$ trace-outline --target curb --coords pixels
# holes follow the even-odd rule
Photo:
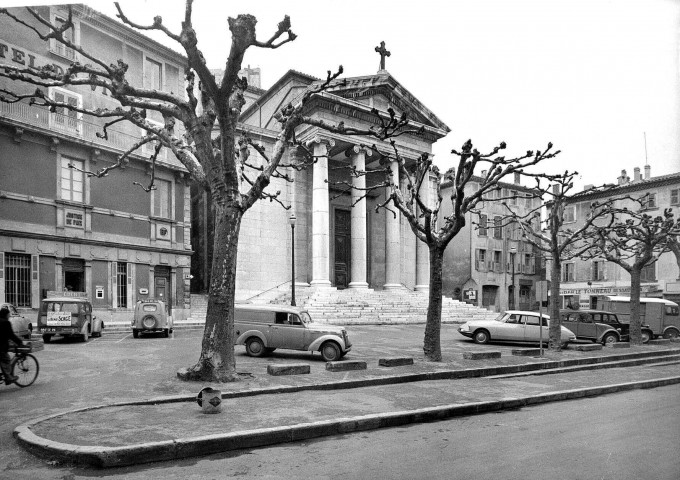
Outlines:
[[[74,464],[107,468],[159,461],[173,460],[234,450],[260,447],[321,437],[445,419],[461,416],[478,414],[552,402],[595,396],[638,389],[652,388],[680,383],[680,376],[555,392],[536,395],[490,401],[438,406],[412,410],[345,418],[286,426],[178,439],[158,442],[151,442],[120,447],[79,446],[52,441],[36,436],[29,427],[47,419],[63,415],[59,414],[43,417],[21,425],[14,430],[14,435],[20,444],[36,455],[59,459]]]

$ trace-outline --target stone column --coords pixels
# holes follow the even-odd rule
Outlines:
[[[365,175],[352,176],[352,190],[351,195],[353,208],[351,210],[351,281],[347,287],[351,288],[361,289],[368,288],[367,277],[367,226],[366,199],[365,197],[366,179]],[[365,172],[365,157],[371,155],[371,151],[363,147],[355,146],[346,151],[346,155],[351,156],[351,162],[353,167],[359,172]]]
[[[429,291],[429,275],[430,271],[429,258],[429,250],[427,244],[417,239],[416,240],[416,284],[414,288],[415,291],[421,291],[425,292]],[[431,180],[428,172],[419,189],[419,195],[423,203],[429,207],[432,203],[430,198],[431,192]]]
[[[400,259],[400,252],[401,248],[400,239],[400,221],[401,215],[396,209],[392,209],[396,212],[396,219],[394,213],[386,210],[386,246],[385,260],[386,268],[386,282],[383,287],[387,290],[400,288],[402,287],[400,274],[401,270]],[[399,165],[397,161],[392,161],[390,165],[392,178],[392,182],[397,188],[400,184],[399,175]],[[385,194],[390,195],[389,189]]]
[[[329,194],[328,177],[328,152],[336,143],[331,139],[316,138],[307,144],[312,147],[316,162],[313,167],[312,224],[312,286],[331,287],[329,272],[330,250]]]

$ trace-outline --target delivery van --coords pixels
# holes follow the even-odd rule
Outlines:
[[[640,320],[642,324],[649,326],[655,337],[660,336],[664,338],[678,338],[680,335],[680,309],[677,303],[664,299],[656,298],[640,298]],[[616,296],[608,296],[603,299],[602,309],[616,313],[622,323],[630,323],[630,297]]]

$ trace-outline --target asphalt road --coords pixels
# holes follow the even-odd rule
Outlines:
[[[487,432],[489,428],[475,427],[475,417],[444,422],[316,441],[170,464],[155,464],[124,470],[92,471],[53,465],[26,452],[17,445],[11,434],[15,426],[37,416],[105,403],[128,401],[166,395],[195,394],[201,386],[178,381],[175,376],[177,369],[193,364],[198,358],[202,331],[177,331],[170,339],[158,338],[133,339],[129,334],[105,335],[86,344],[59,339],[37,354],[42,370],[36,384],[26,389],[0,386],[0,479],[149,478],[224,478],[230,475],[245,478],[295,478],[311,476],[330,478],[344,472],[343,478],[438,478],[419,474],[419,456],[405,462],[403,472],[407,472],[408,464],[414,465],[411,475],[400,476],[399,458],[408,459],[412,446],[427,450],[427,440],[449,443],[443,433],[460,434],[451,453],[451,460],[472,455],[476,450],[489,452],[482,438],[474,449],[468,448],[468,435]],[[355,349],[347,358],[374,358],[386,352],[417,356],[421,353],[423,325],[394,327],[351,327]],[[609,396],[602,399],[631,395],[639,405],[645,405],[645,414],[633,418],[661,417],[664,421],[647,432],[645,425],[656,425],[654,420],[633,429],[635,434],[648,436],[627,444],[628,452],[646,444],[655,429],[677,432],[678,411],[647,410],[649,396],[670,390],[670,398],[678,398],[678,386]],[[243,347],[237,347],[237,370],[256,373],[256,378],[250,381],[256,388],[268,363],[274,361],[311,361],[313,370],[326,374],[319,356],[314,360],[306,353],[278,352],[270,358],[254,359],[244,356]],[[451,325],[441,329],[445,361],[470,349],[487,348],[507,351],[514,346],[478,346],[460,336]],[[614,410],[612,418],[599,417],[595,420],[600,427],[617,423],[622,416]],[[363,474],[381,462],[386,463],[381,469],[395,474]],[[660,440],[679,451],[677,437],[668,439],[661,436]],[[667,456],[659,456],[657,462],[677,470],[677,463],[666,463]],[[552,433],[545,440],[556,443],[555,430],[551,427],[540,427]],[[417,442],[401,436],[401,432],[414,431]],[[357,462],[349,461],[345,455],[354,449]],[[396,455],[396,460],[385,462],[382,458],[391,453]],[[606,384],[607,370],[591,373],[601,376]],[[460,478],[487,478],[482,468],[478,477],[464,476]],[[661,473],[640,478],[666,478]],[[571,418],[583,409],[576,409],[566,416]],[[275,459],[279,453],[291,463]],[[515,435],[514,440],[520,445],[523,440]],[[559,478],[603,478],[587,476]],[[423,460],[421,468],[427,467],[429,461]]]

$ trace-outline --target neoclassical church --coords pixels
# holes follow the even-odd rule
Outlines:
[[[391,144],[371,138],[336,134],[321,129],[302,125],[296,133],[296,139],[306,145],[318,161],[305,170],[286,172],[294,182],[273,178],[267,192],[280,192],[279,199],[289,210],[274,202],[260,201],[246,213],[242,226],[238,254],[237,301],[246,301],[273,291],[291,289],[293,254],[296,287],[334,287],[338,289],[362,289],[383,290],[394,289],[427,290],[430,280],[427,247],[416,240],[407,222],[398,215],[375,207],[386,199],[384,189],[371,191],[365,196],[347,185],[363,189],[384,180],[384,174],[371,174],[357,178],[349,174],[349,167],[369,171],[386,163],[384,155],[392,151]],[[336,124],[342,122],[348,127],[366,128],[376,125],[378,121],[371,109],[376,109],[387,118],[389,106],[399,113],[407,111],[412,127],[424,127],[424,135],[407,134],[394,139],[401,155],[412,162],[424,152],[431,153],[433,144],[449,132],[449,127],[414,96],[384,68],[384,56],[381,56],[381,67],[376,74],[349,78],[341,85],[317,95],[309,102],[306,115]],[[312,85],[321,80],[291,69],[267,90],[258,89],[259,69],[248,69],[243,72],[249,76],[248,101],[241,116],[242,128],[270,153],[280,128],[273,114],[289,103],[294,103]],[[211,252],[210,202],[205,192],[192,190],[192,293],[205,292],[209,276]],[[434,182],[426,186],[434,197]],[[291,229],[291,215],[296,219]],[[394,164],[393,174],[398,174]]]

